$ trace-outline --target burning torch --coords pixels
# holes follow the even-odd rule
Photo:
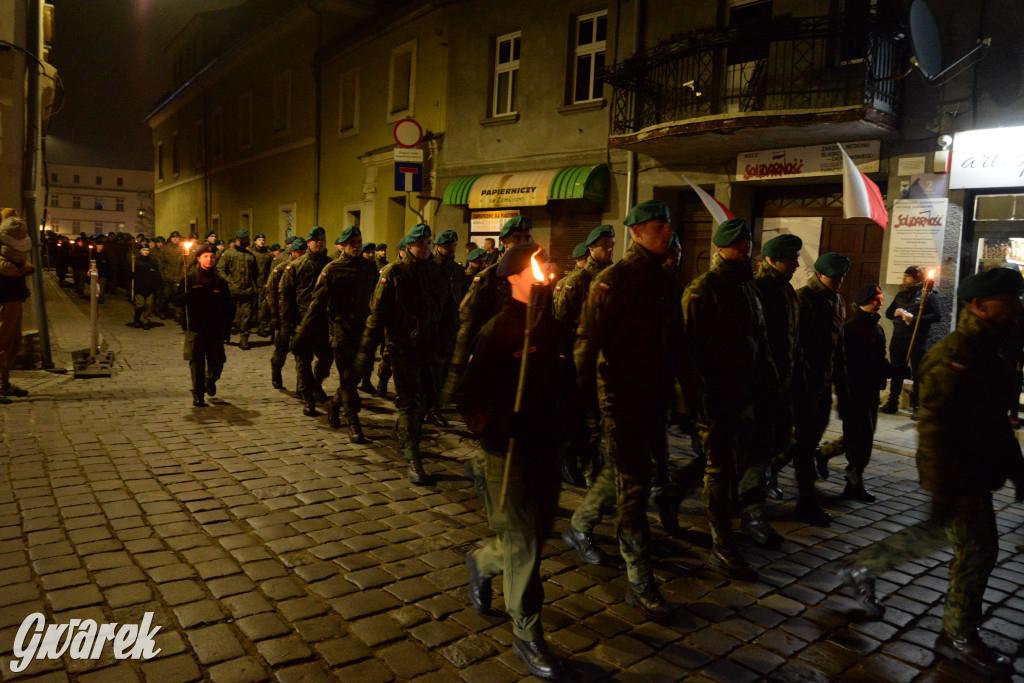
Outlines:
[[[527,303],[523,344],[518,381],[513,410],[513,425],[516,421],[514,417],[520,414],[528,365],[531,329],[535,326],[544,308],[539,305],[541,295],[548,284],[548,280],[535,257],[542,251],[539,246],[536,252],[532,255],[530,260],[534,281],[531,285],[529,297]],[[509,479],[512,459],[515,447],[515,433],[510,437],[505,460],[500,497],[499,509],[504,512],[507,496]]]
[[[183,264],[184,268],[183,273],[184,277],[183,279],[185,299],[184,305],[186,324],[186,333],[190,331],[190,324],[189,320],[187,296],[188,288],[187,282],[188,274],[187,272],[188,268],[187,260],[193,243],[190,241],[183,242]]]
[[[932,290],[934,283],[935,269],[930,269],[922,290],[921,301],[919,307],[918,313],[915,319],[915,324],[908,350],[907,357],[907,364],[909,365],[920,323],[922,313],[929,294]]]

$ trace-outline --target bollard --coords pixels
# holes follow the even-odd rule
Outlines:
[[[95,260],[90,260],[90,265],[88,273],[90,280],[90,321],[91,329],[89,355],[89,362],[95,361],[96,357],[99,352],[98,304],[99,292],[98,275],[98,271]]]

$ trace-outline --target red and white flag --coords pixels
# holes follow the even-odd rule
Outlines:
[[[683,179],[692,187],[712,216],[716,226],[719,225],[727,220],[735,217],[728,207],[727,207],[690,180],[686,175],[680,174]]]
[[[843,196],[844,218],[851,218],[857,217],[870,219],[886,230],[889,220],[888,213],[879,187],[862,172],[857,167],[841,145],[837,144],[843,156]]]

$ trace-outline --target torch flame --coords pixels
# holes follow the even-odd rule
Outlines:
[[[531,265],[534,278],[539,282],[546,282],[546,279],[540,266],[535,257],[543,250],[539,247],[531,256]]]
[[[933,280],[934,278],[935,273],[935,269],[931,269],[928,273],[928,280]]]
[[[183,253],[188,253],[192,245],[192,241],[185,241],[183,245]]]

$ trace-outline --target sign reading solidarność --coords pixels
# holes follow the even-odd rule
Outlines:
[[[842,174],[843,164],[841,152],[835,142],[821,145],[746,152],[737,155],[736,179],[740,181]],[[843,147],[860,170],[865,173],[874,173],[879,170],[880,140],[844,142]]]

